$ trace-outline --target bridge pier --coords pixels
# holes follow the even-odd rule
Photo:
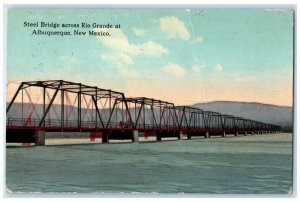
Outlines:
[[[223,132],[222,135],[222,137],[226,137],[226,132]]]
[[[206,132],[205,134],[205,138],[210,138],[209,132]]]
[[[179,137],[178,139],[180,140],[183,140],[184,135],[182,130],[181,132],[180,130]]]
[[[102,143],[108,143],[108,133],[110,132],[103,132],[102,139]]]
[[[45,131],[42,131],[39,130],[35,131],[35,146],[45,146]]]
[[[158,131],[156,133],[156,139],[157,141],[161,141],[161,133],[162,132]]]
[[[238,136],[239,133],[237,132],[236,131],[234,135],[237,136]]]
[[[139,131],[138,130],[134,130],[133,133],[133,137],[132,142],[139,142]]]
[[[187,139],[191,139],[191,134],[189,133],[187,133]]]

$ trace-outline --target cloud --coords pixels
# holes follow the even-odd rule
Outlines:
[[[110,36],[101,37],[101,36],[97,37],[98,40],[105,46],[111,50],[110,56],[106,55],[102,55],[101,59],[108,60],[108,59],[115,60],[120,60],[124,62],[126,64],[133,64],[134,62],[133,58],[137,56],[141,56],[156,57],[169,53],[168,49],[163,46],[162,45],[152,41],[148,41],[144,43],[140,44],[133,44],[129,42],[127,37],[123,32],[121,29],[115,29],[111,30],[105,29],[95,29],[95,32],[109,32]]]
[[[134,64],[134,62],[132,58],[128,55],[124,53],[118,53],[114,54],[101,54],[100,57],[103,61],[112,61],[116,60],[117,57],[119,63],[123,63],[128,65],[133,64]]]
[[[137,70],[133,64],[134,64],[134,62],[131,57],[126,54],[122,53],[106,53],[100,55],[101,60],[106,62],[108,63],[110,68],[112,68],[117,71],[118,75],[119,75],[128,79],[136,79],[140,77],[140,73]]]
[[[128,55],[125,53],[119,53],[119,55],[118,55],[121,60],[122,61],[126,64],[133,64],[134,63],[132,58]]]
[[[189,40],[190,36],[190,34],[186,27],[184,23],[177,18],[178,17],[164,17],[159,19],[160,27],[161,31],[166,34],[166,38],[168,39],[177,38],[177,37],[183,40]]]
[[[183,76],[186,72],[186,70],[184,68],[177,64],[169,63],[167,64],[169,65],[164,66],[162,69],[163,72],[168,73],[177,77]]]
[[[218,72],[222,72],[223,70],[223,66],[221,64],[217,64],[215,67],[215,70]]]
[[[145,43],[140,46],[140,51],[144,53],[145,55],[150,56],[155,56],[155,57],[159,56],[163,54],[167,54],[169,53],[168,49],[164,48],[163,46],[152,41],[149,41]]]
[[[201,44],[203,42],[203,38],[201,36],[197,36],[195,39],[195,43]]]
[[[243,76],[245,77],[238,76],[238,78],[237,76],[235,80],[238,82],[252,82],[256,80],[257,78],[253,76]]]
[[[139,37],[140,37],[144,36],[145,32],[145,30],[137,28],[134,28],[132,29],[135,35]]]
[[[129,79],[138,79],[142,78],[140,74],[136,69],[132,68],[119,68],[118,71],[121,76],[126,78]]]
[[[191,67],[192,71],[195,73],[200,73],[201,71],[204,67],[204,65],[200,64],[202,65],[195,65]]]

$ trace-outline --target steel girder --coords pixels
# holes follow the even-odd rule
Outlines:
[[[188,129],[197,130],[202,130],[206,128],[204,116],[203,111],[202,109],[190,107],[188,106],[177,106],[175,107],[179,123],[179,128],[182,130],[190,130]]]
[[[75,127],[79,128],[84,127],[105,128],[124,127],[126,126],[120,124],[120,122],[130,119],[128,108],[126,103],[119,101],[125,98],[124,94],[120,92],[110,90],[62,80],[48,80],[46,81],[38,81],[22,82],[7,107],[7,117],[9,124],[21,126],[51,127],[49,126],[55,127],[60,126],[61,128],[68,127]],[[20,102],[22,114],[21,118],[12,116],[15,114],[11,111],[12,106],[18,104],[15,102],[18,97]],[[34,104],[32,94],[35,94],[37,98]],[[55,119],[50,117],[50,113],[56,115]],[[41,103],[37,103],[40,97],[42,99]],[[27,103],[23,102],[26,97]],[[126,127],[133,127],[127,125]]]
[[[135,98],[126,98],[123,102],[127,103],[130,110],[130,114],[132,118],[133,122],[134,128],[143,130],[148,129],[165,130],[174,129],[178,129],[178,121],[176,113],[174,104],[169,102],[143,97],[137,97]]]

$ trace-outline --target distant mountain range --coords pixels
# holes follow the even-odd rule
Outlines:
[[[212,101],[214,102],[198,103],[191,106],[202,109],[205,111],[213,111],[218,112],[224,114],[228,114],[232,115],[246,118],[263,122],[264,122],[282,126],[283,131],[290,132],[292,131],[293,121],[293,108],[286,106],[281,106],[266,104],[250,102],[243,102],[221,101]]]
[[[218,112],[222,114],[227,114],[235,116],[242,117],[263,122],[277,125],[281,125],[283,131],[288,132],[292,132],[293,122],[292,114],[293,112],[293,107],[256,103],[239,102],[223,101],[213,101],[215,102],[202,103],[198,103],[190,106],[202,109],[205,111],[213,111]],[[22,113],[22,108],[20,103],[15,103],[9,112],[8,117],[13,118],[19,118]],[[60,111],[61,108],[60,105],[52,105],[50,112],[52,117],[59,117],[61,112]],[[36,113],[32,114],[32,119],[41,117],[43,112],[43,107],[39,104],[35,106],[35,108],[39,115],[38,117]],[[24,117],[26,117],[30,114],[31,108],[29,104],[23,104],[24,109],[23,112]],[[68,106],[69,112],[72,107],[76,114],[77,108],[73,107]],[[82,109],[82,114],[86,113],[86,109]],[[94,108],[93,113],[94,115],[95,113]],[[108,111],[105,109],[104,113]],[[106,119],[102,121],[107,121]],[[87,112],[88,113],[92,112]]]

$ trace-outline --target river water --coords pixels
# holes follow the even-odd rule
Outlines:
[[[198,139],[174,141],[166,141],[150,143],[134,143],[92,144],[28,147],[6,147],[6,187],[13,192],[22,192],[29,193],[33,192],[54,193],[60,192],[75,193],[162,193],[233,194],[286,194],[291,193],[292,181],[292,134],[270,134],[266,135],[258,135],[220,138]]]

